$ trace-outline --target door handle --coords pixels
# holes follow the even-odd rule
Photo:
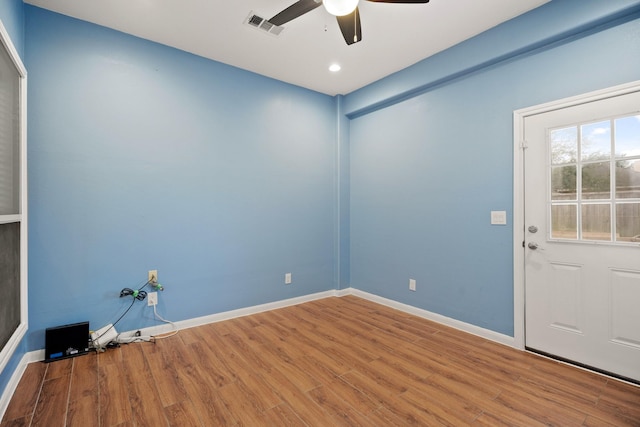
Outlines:
[[[528,246],[529,249],[534,250],[538,249],[538,244],[534,242],[529,242],[527,246]]]

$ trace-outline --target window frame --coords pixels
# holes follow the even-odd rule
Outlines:
[[[20,222],[20,322],[4,347],[0,351],[0,372],[3,372],[28,330],[28,202],[27,161],[27,71],[3,23],[0,20],[0,42],[15,66],[19,81],[19,100],[17,108],[18,120],[19,156],[19,214],[0,215],[0,224]]]

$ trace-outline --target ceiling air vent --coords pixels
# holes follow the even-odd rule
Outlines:
[[[245,21],[245,25],[255,28],[269,34],[275,35],[276,36],[280,34],[284,28],[283,26],[278,26],[273,24],[266,19],[257,15],[253,12],[250,12],[246,20]]]

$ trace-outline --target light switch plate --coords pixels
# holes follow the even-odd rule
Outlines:
[[[494,225],[506,225],[507,223],[507,215],[506,211],[491,211],[491,224]]]

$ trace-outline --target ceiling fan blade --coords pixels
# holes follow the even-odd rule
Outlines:
[[[356,9],[350,14],[343,16],[336,16],[339,27],[346,42],[348,46],[349,45],[359,42],[362,38],[361,25],[359,10],[356,6]]]
[[[269,18],[269,22],[275,25],[279,26],[284,24],[300,16],[309,12],[322,5],[322,1],[310,0],[300,0],[285,9],[270,19]]]
[[[366,0],[372,2],[390,3],[409,4],[427,3],[431,0]]]

